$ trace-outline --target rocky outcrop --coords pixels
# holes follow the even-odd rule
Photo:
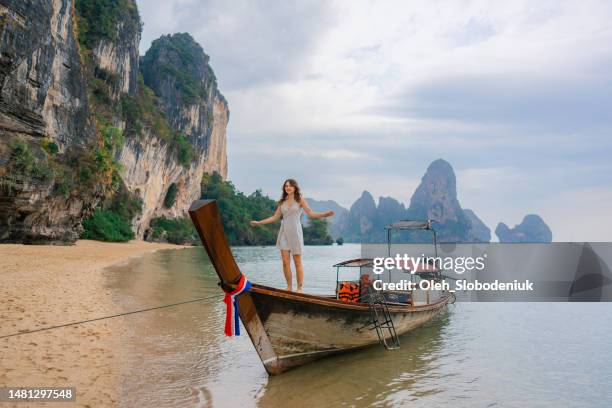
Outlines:
[[[376,204],[371,194],[367,191],[363,191],[362,195],[354,202],[349,211],[347,226],[343,234],[344,239],[349,242],[370,242],[371,240],[370,234],[372,233],[374,226],[374,221],[376,217]]]
[[[115,21],[115,28],[112,33],[112,37],[101,36],[93,45],[92,53],[95,63],[93,76],[105,81],[110,85],[110,97],[114,102],[118,102],[122,94],[135,95],[138,89],[139,61],[139,46],[141,35],[141,24],[136,6],[133,1],[125,0],[126,13]]]
[[[188,34],[177,34],[172,36],[164,36],[154,42],[142,61],[142,69],[145,86],[149,86],[155,92],[171,131],[170,139],[183,136],[193,148],[193,157],[186,162],[178,157],[167,136],[163,137],[152,129],[143,128],[141,137],[129,140],[117,157],[123,168],[122,178],[129,190],[134,192],[143,202],[142,214],[131,221],[137,237],[144,238],[151,220],[156,217],[177,218],[185,216],[190,204],[200,197],[200,186],[203,174],[217,172],[225,179],[227,172],[226,141],[226,129],[229,118],[229,112],[226,100],[217,89],[214,74],[202,49]],[[170,209],[166,207],[164,200],[171,185],[178,186],[176,200]],[[189,79],[189,89],[183,81]],[[191,94],[192,89],[198,89],[197,93]]]
[[[468,209],[463,209],[464,213],[469,221],[471,226],[468,232],[466,242],[476,243],[480,242],[484,242],[488,243],[491,239],[491,232],[489,228],[480,220],[472,210]]]
[[[474,214],[466,214],[461,207],[457,198],[456,179],[452,166],[444,160],[438,159],[431,163],[411,199],[407,214],[407,219],[430,219],[435,221],[434,227],[438,234],[438,241],[443,242],[473,242],[475,237],[479,237],[482,235],[477,231],[482,223]],[[473,226],[476,230],[472,230]]]
[[[392,223],[405,218],[406,216],[406,209],[403,203],[401,203],[393,198],[389,197],[379,197],[376,217],[374,223],[378,230],[384,230],[386,226]]]
[[[525,216],[521,223],[511,229],[504,223],[499,223],[495,231],[500,243],[547,243],[552,242],[552,233],[550,229],[540,216],[534,214],[530,214]]]
[[[406,210],[404,204],[390,197],[379,197],[377,206],[369,192],[365,191],[360,198],[355,202],[351,208],[347,222],[347,227],[343,235],[348,242],[375,243],[386,242],[387,238],[387,232],[386,227],[393,222],[406,218]]]
[[[64,2],[39,0],[26,2],[19,0],[9,0],[0,5],[0,84],[2,88],[0,96],[0,128],[4,134],[19,134],[35,137],[47,137],[57,143],[61,154],[67,146],[82,145],[92,134],[86,127],[88,117],[87,104],[83,75],[80,64],[72,17],[73,2],[69,0]]]
[[[160,99],[161,105],[172,128],[184,134],[192,145],[204,154],[203,170],[208,172],[217,171],[224,179],[227,175],[226,140],[226,129],[229,118],[229,112],[226,100],[217,88],[216,78],[209,64],[209,57],[187,32],[161,37],[153,42],[150,48],[142,59],[141,67],[145,84],[151,88]]]
[[[490,231],[478,217],[470,210],[463,210],[457,198],[456,181],[454,171],[448,162],[440,159],[431,163],[411,199],[410,206],[406,209],[403,204],[390,197],[380,197],[377,207],[370,193],[364,192],[351,208],[347,222],[347,226],[341,232],[348,242],[385,242],[387,238],[385,227],[393,222],[404,219],[417,220],[431,219],[435,221],[434,225],[440,242],[490,242]],[[417,233],[402,232],[397,235],[397,241],[418,242],[425,240],[430,243],[430,237]]]
[[[101,193],[94,188],[79,189],[68,187],[66,174],[76,171],[72,158],[82,152],[95,135],[89,127],[89,117],[85,82],[80,62],[73,18],[73,1],[32,0],[27,2],[20,0],[5,0],[0,6],[0,158],[0,242],[50,242],[57,243],[73,241],[78,237],[81,218],[89,213],[99,200]]]
[[[435,221],[435,227],[438,232],[438,237],[441,242],[463,242],[467,241],[470,224],[457,199],[456,178],[453,170],[450,164],[444,160],[438,159],[431,163],[411,199],[407,213],[408,219],[431,219]]]
[[[135,1],[82,0],[76,8],[73,0],[7,0],[0,3],[0,160],[0,240],[16,242],[73,242],[80,234],[82,217],[88,216],[98,204],[109,209],[126,207],[122,201],[130,201],[130,211],[122,211],[122,216],[129,218],[137,237],[143,238],[152,218],[163,216],[173,218],[185,216],[190,203],[200,195],[203,172],[227,175],[226,128],[229,117],[227,102],[217,88],[215,76],[201,47],[187,34],[162,37],[143,60],[147,81],[143,80],[140,70],[138,47],[142,27]],[[170,206],[166,198],[171,185],[175,195]],[[133,203],[142,203],[142,209],[133,210]]]
[[[149,135],[144,142],[133,139],[128,140],[125,146],[120,153],[119,160],[123,167],[123,179],[129,190],[142,200],[142,213],[132,220],[132,226],[138,238],[144,238],[152,219],[157,217],[178,218],[185,216],[186,211],[194,200],[200,197],[201,192],[200,185],[206,160],[205,156],[201,156],[187,167],[177,161],[170,145],[154,135]],[[173,183],[178,187],[175,201],[171,207],[167,208],[164,201],[169,189]]]

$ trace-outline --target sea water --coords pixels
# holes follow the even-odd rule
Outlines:
[[[447,312],[424,326],[401,337],[401,349],[388,351],[378,344],[361,351],[330,357],[274,377],[267,375],[245,331],[240,337],[228,338],[223,335],[224,308],[216,274],[202,247],[179,250],[160,251],[108,271],[108,281],[116,302],[127,311],[203,297],[213,297],[208,300],[126,316],[120,333],[122,390],[120,406],[191,407],[321,407],[336,406],[359,407],[439,407],[612,407],[612,305],[608,303],[458,303],[449,307]],[[337,271],[330,266],[343,260],[360,257],[360,245],[342,246],[306,247],[303,255],[305,271],[304,292],[321,294],[333,294]],[[242,271],[251,281],[283,288],[285,284],[278,252],[275,247],[237,247],[233,252]],[[339,279],[355,279],[356,271],[343,271]]]

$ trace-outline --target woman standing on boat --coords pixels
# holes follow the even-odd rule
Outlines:
[[[288,179],[283,183],[282,195],[279,201],[274,215],[260,221],[250,221],[252,226],[262,225],[277,222],[282,216],[282,221],[277,240],[276,245],[280,250],[282,260],[283,270],[287,284],[287,290],[292,290],[292,275],[290,263],[290,257],[293,256],[296,271],[297,285],[297,292],[302,292],[303,276],[303,269],[301,258],[303,243],[303,234],[301,222],[302,209],[310,218],[322,218],[334,216],[334,211],[320,212],[316,212],[312,211],[307,202],[302,196],[297,182],[293,179]]]

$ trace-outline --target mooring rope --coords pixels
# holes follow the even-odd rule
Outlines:
[[[25,331],[20,331],[18,332],[0,336],[0,339],[29,334],[44,331],[91,322],[114,318],[148,311],[160,309],[177,306],[185,304],[198,302],[215,298],[220,298],[220,293],[206,297],[198,298],[180,302],[158,306],[137,310],[125,312],[113,315],[106,316],[80,321],[63,324],[36,329]]]

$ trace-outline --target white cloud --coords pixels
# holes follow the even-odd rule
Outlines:
[[[545,221],[551,225],[554,241],[567,242],[584,242],[591,241],[610,242],[612,238],[612,218],[609,213],[612,208],[612,189],[600,187],[587,187],[563,191],[551,195],[545,199],[539,200],[536,204],[545,214]]]

